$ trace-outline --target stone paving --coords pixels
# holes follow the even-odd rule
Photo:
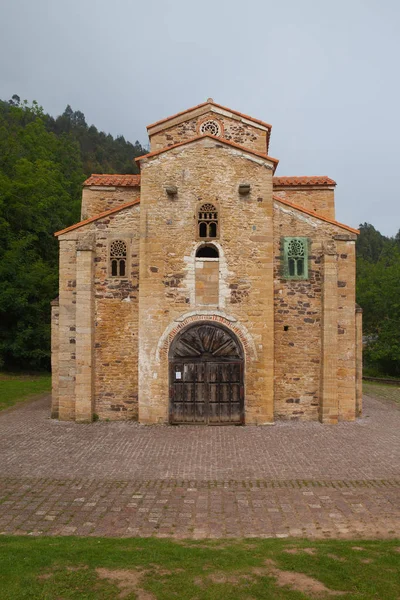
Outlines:
[[[360,537],[358,538],[400,537],[400,411],[397,405],[365,396],[363,419],[330,427],[316,423],[280,422],[273,426],[255,427],[188,427],[142,426],[132,422],[80,424],[49,420],[49,397],[0,413],[0,533],[43,535],[168,536],[195,538],[254,536],[329,538]]]

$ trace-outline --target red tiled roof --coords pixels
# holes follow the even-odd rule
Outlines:
[[[140,203],[140,199],[137,199],[118,206],[97,215],[85,220],[81,221],[55,233],[54,232],[54,236],[58,237],[60,235],[67,233],[84,225],[88,224],[122,210],[129,207]]]
[[[129,186],[136,187],[140,186],[140,174],[130,175],[108,174],[93,174],[82,184],[85,186],[111,186],[120,187]],[[335,186],[336,182],[328,177],[326,176],[312,176],[290,177],[283,176],[285,177],[273,177],[273,187],[307,186],[305,185],[313,186],[324,185]],[[162,149],[166,150],[172,147]]]
[[[154,127],[173,119],[185,114],[206,106],[211,105],[249,120],[259,124],[271,130],[272,125],[247,115],[226,107],[216,103],[213,101],[208,101],[195,106],[158,121],[147,126],[147,129]]]
[[[180,147],[205,138],[209,138],[214,140],[221,144],[224,144],[248,153],[262,158],[270,161],[275,164],[274,171],[279,162],[279,160],[268,155],[245,147],[237,144],[229,140],[214,136],[210,134],[205,134],[203,135],[199,135],[179,143],[169,146],[163,148],[149,153],[145,155],[135,158],[135,161],[139,161],[145,158],[150,158],[173,149]]]
[[[359,230],[350,227],[337,221],[321,215],[318,213],[309,210],[301,206],[288,201],[276,195],[272,195],[274,200],[306,214],[313,217],[324,221],[339,227],[347,230],[355,234],[359,234]]]
[[[140,175],[136,174],[93,174],[82,184],[85,186],[105,186],[128,187],[136,187],[140,185]]]
[[[106,186],[136,187],[140,186],[140,174],[129,174],[125,175],[115,174],[93,174],[82,184],[85,186]],[[287,186],[287,187],[304,186],[308,185],[313,186],[324,185],[335,186],[336,182],[328,177],[326,176],[312,176],[290,177],[282,176],[284,177],[273,177],[273,183],[274,187]],[[169,149],[171,146],[160,151],[159,152]]]
[[[326,176],[292,176],[288,177],[284,176],[282,177],[273,177],[273,183],[274,187],[283,186],[315,186],[324,185],[335,186],[336,182],[328,177]]]

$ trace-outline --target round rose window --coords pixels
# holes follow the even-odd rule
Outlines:
[[[218,136],[220,133],[220,128],[219,123],[213,120],[208,120],[201,124],[200,129],[200,133],[203,134],[209,134],[214,136]]]

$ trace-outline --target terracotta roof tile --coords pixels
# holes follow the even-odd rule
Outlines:
[[[216,141],[220,144],[224,144],[248,153],[262,158],[270,161],[274,163],[274,171],[279,162],[279,160],[268,155],[248,148],[237,144],[229,140],[211,135],[212,134],[205,134],[203,135],[199,135],[179,143],[169,146],[163,148],[149,153],[145,155],[135,158],[135,161],[139,161],[143,159],[152,157],[168,151],[191,143],[197,141],[201,139],[208,138],[212,139]]]
[[[136,187],[140,185],[140,175],[136,174],[93,174],[82,184],[85,186],[104,186],[127,187]]]
[[[140,186],[140,174],[130,174],[126,175],[114,174],[93,174],[82,184],[85,186],[116,186],[127,187],[129,186],[136,187]],[[290,177],[283,176],[281,177],[273,177],[273,183],[274,187],[287,186],[313,186],[324,185],[335,186],[336,182],[328,177],[326,176],[312,176]],[[169,149],[172,147],[168,147],[157,152],[161,152]],[[176,147],[178,144],[173,146]],[[270,159],[274,160],[278,159]]]
[[[326,217],[315,212],[309,210],[301,206],[288,201],[276,195],[273,195],[273,199],[285,205],[318,219],[329,223],[339,227],[347,230],[355,234],[359,235],[359,230],[352,228],[333,219]]]
[[[273,183],[274,187],[283,186],[315,186],[324,185],[335,186],[336,182],[328,177],[326,176],[292,176],[288,177],[284,176],[282,177],[273,177]]]

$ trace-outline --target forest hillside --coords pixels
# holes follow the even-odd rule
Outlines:
[[[63,114],[55,118],[49,115],[35,102],[30,105],[15,95],[9,102],[0,101],[0,368],[15,369],[48,369],[50,365],[50,319],[49,302],[57,296],[58,278],[58,244],[52,233],[79,221],[82,183],[92,173],[130,173],[137,172],[133,159],[147,152],[139,143],[132,144],[120,136],[115,138],[86,123],[84,114],[67,106]]]
[[[391,238],[383,235],[370,224],[364,223],[359,226],[360,234],[356,243],[357,265],[357,285],[356,289],[357,301],[363,310],[364,356],[364,363],[365,373],[374,376],[387,375],[400,377],[400,229],[395,237]]]

